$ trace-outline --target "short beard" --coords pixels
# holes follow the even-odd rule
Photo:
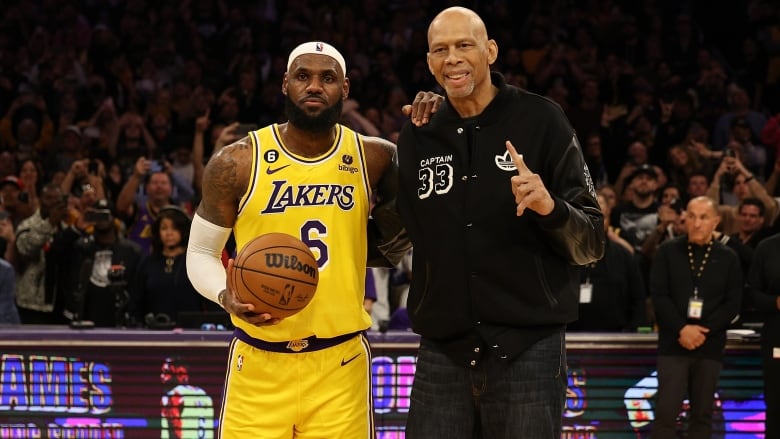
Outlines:
[[[328,132],[340,120],[342,112],[343,101],[339,100],[336,104],[323,110],[320,114],[313,116],[310,115],[295,104],[288,95],[285,98],[285,113],[290,123],[301,130],[314,133]]]

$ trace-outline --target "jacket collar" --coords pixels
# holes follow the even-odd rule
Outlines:
[[[459,121],[479,119],[483,123],[495,120],[499,113],[506,110],[504,103],[508,101],[509,97],[516,88],[507,84],[502,74],[497,72],[491,72],[491,83],[498,88],[498,93],[483,111],[480,115],[467,118],[462,118],[455,110],[450,103],[449,98],[446,98],[444,103],[439,112],[447,121]]]

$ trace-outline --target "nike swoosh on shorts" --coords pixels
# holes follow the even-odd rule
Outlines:
[[[346,359],[342,359],[341,364],[341,366],[344,366],[348,364],[360,356],[360,353],[357,354],[349,359],[345,360]]]

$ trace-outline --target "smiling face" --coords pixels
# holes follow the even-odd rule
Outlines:
[[[747,234],[751,234],[759,230],[763,227],[765,219],[761,211],[760,207],[754,204],[742,204],[739,209],[737,220],[740,232]]]
[[[429,27],[428,35],[429,51],[427,57],[429,69],[440,85],[444,88],[449,99],[453,101],[472,98],[477,99],[491,92],[490,65],[494,63],[497,57],[498,49],[494,40],[489,40],[484,23],[474,12],[464,8],[454,7],[445,10],[436,17]]]
[[[149,178],[146,188],[147,194],[150,201],[157,206],[163,205],[168,203],[172,194],[172,186],[170,178],[167,173],[161,171],[159,172],[154,172]]]

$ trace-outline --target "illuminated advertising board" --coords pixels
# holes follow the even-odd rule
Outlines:
[[[221,400],[229,333],[186,331],[182,333],[110,331],[32,332],[0,330],[0,438],[214,438]],[[569,382],[562,438],[647,438],[653,418],[653,398],[656,389],[654,336],[586,336],[568,335]],[[715,438],[762,438],[764,414],[760,362],[757,345],[730,341],[715,403]],[[417,338],[412,334],[370,334],[373,347],[373,386],[377,437],[383,439],[401,439],[409,407],[416,357]],[[683,404],[679,423],[684,424],[687,415]]]

